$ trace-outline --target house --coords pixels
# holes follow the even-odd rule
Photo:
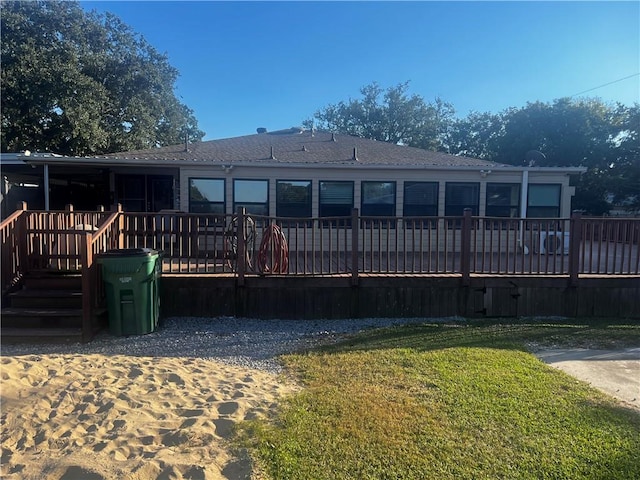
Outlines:
[[[285,217],[325,217],[348,216],[354,207],[364,216],[459,216],[468,207],[474,215],[504,217],[569,217],[574,190],[569,178],[586,170],[580,167],[549,168],[507,165],[327,132],[293,128],[269,132],[259,128],[256,134],[224,139],[88,157],[69,157],[40,153],[2,154],[2,217],[6,217],[19,201],[26,200],[32,208],[59,210],[72,203],[77,210],[94,210],[98,204],[110,209],[119,203],[129,212],[156,212],[172,210],[200,213],[232,213],[244,206],[249,213]]]
[[[537,315],[638,317],[640,219],[571,217],[572,177],[585,171],[581,167],[555,168],[512,166],[332,133],[294,128],[225,139],[89,157],[71,157],[27,152],[1,155],[3,216],[2,247],[2,290],[8,292],[43,274],[59,285],[67,273],[81,271],[81,292],[71,292],[82,301],[82,339],[91,338],[104,305],[97,256],[113,249],[150,248],[162,252],[162,302],[164,315],[227,316],[271,318],[344,318],[387,316],[504,316]],[[29,206],[11,214],[17,202],[26,200]],[[68,204],[74,205],[74,211],[60,212]],[[280,228],[280,242],[271,242]]]

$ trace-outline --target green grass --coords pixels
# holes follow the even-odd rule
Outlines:
[[[612,399],[567,375],[542,363],[526,350],[525,344],[604,347],[640,345],[640,325],[595,322],[571,325],[547,323],[500,325],[486,322],[415,326],[372,331],[320,350],[283,357],[286,365],[307,387],[284,404],[273,419],[244,423],[239,437],[252,451],[263,471],[272,479],[625,479],[640,478],[640,415],[617,405]]]

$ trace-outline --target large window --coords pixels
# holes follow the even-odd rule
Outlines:
[[[363,181],[361,185],[362,189],[361,196],[361,216],[386,216],[388,217],[395,216],[396,194],[396,182]]]
[[[527,217],[536,218],[556,218],[560,216],[561,184],[529,184],[528,190]]]
[[[311,217],[312,213],[312,185],[311,181],[278,180],[276,184],[276,215],[279,217]]]
[[[225,179],[209,179],[189,178],[189,211],[193,213],[225,214]]]
[[[493,217],[508,217],[515,218],[520,216],[520,184],[515,184],[488,183],[486,193],[486,216]]]
[[[404,183],[404,197],[403,216],[438,216],[438,182],[420,182],[408,181]]]
[[[445,216],[462,216],[466,208],[470,208],[473,215],[479,215],[479,183],[463,182],[447,182],[445,192]]]
[[[320,190],[319,195],[319,217],[350,217],[354,202],[354,182],[348,181],[320,181],[319,186]]]
[[[244,207],[249,214],[268,216],[269,214],[268,180],[234,180],[234,190],[233,194],[234,202],[234,214],[240,207]]]

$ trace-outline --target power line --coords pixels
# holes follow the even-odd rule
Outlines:
[[[640,72],[609,82],[592,88],[577,93],[569,96],[569,98],[571,98],[600,88],[613,84],[617,83],[621,81],[625,80],[638,76],[640,76]]]

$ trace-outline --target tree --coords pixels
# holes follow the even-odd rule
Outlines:
[[[611,178],[609,185],[609,193],[613,194],[613,198],[615,202],[622,205],[628,212],[640,214],[640,104],[636,104],[630,108],[619,104],[616,109],[616,114],[621,126],[621,133],[611,141],[615,147],[617,155],[611,165],[608,173]]]
[[[408,82],[402,83],[384,90],[375,82],[361,88],[362,99],[356,99],[329,105],[317,111],[312,120],[305,121],[305,125],[309,125],[313,122],[316,127],[346,134],[397,144],[401,144],[436,150],[444,149],[444,141],[448,127],[452,121],[454,111],[451,105],[438,99],[432,104],[427,104],[419,95],[408,95]]]
[[[496,144],[502,133],[503,125],[503,115],[499,114],[472,112],[465,118],[456,120],[450,128],[448,152],[449,153],[483,159],[491,159],[496,156],[497,144]]]
[[[538,166],[586,166],[592,168],[606,168],[612,160],[614,153],[611,147],[611,141],[620,133],[620,126],[611,107],[597,99],[577,100],[563,98],[550,103],[535,102],[529,103],[523,108],[509,110],[503,114],[503,126],[496,143],[496,153],[493,160],[501,163],[514,164],[522,164],[528,151],[537,150],[545,154],[546,160]]]
[[[88,155],[146,148],[181,143],[187,134],[192,139],[199,140],[204,136],[191,110],[176,99],[173,88],[179,72],[169,64],[166,55],[160,54],[140,36],[112,14],[87,13],[75,2],[54,0],[29,2],[17,1],[4,2],[0,11],[2,36],[1,61],[2,130],[0,134],[0,148],[4,151],[38,150],[70,155]]]
[[[550,103],[537,102],[529,103],[523,108],[510,108],[499,114],[481,113],[474,112],[464,119],[457,120],[451,128],[449,153],[472,156],[512,165],[525,165],[527,152],[535,149],[545,155],[539,158],[536,166],[586,166],[588,171],[577,180],[573,208],[583,210],[589,214],[600,215],[609,212],[608,196],[613,193],[617,201],[623,202],[631,208],[637,208],[640,175],[638,133],[640,126],[638,106],[608,105],[598,99],[577,99],[562,98]]]

